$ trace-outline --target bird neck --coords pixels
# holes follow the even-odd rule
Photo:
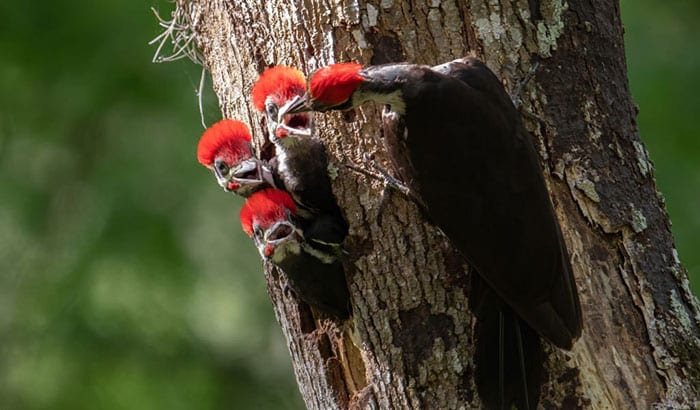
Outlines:
[[[353,103],[356,97],[358,102],[362,102],[370,100],[380,104],[391,105],[391,110],[400,114],[405,114],[406,107],[403,90],[407,82],[413,75],[413,65],[405,64],[388,64],[383,65],[368,67],[362,70],[361,74],[365,80],[360,86],[356,92],[357,96],[353,95]]]
[[[355,108],[368,101],[372,101],[378,104],[389,105],[392,111],[404,115],[406,107],[403,98],[403,94],[401,89],[397,89],[387,92],[379,92],[367,90],[367,91],[361,89],[352,95],[352,104]]]
[[[294,257],[300,255],[303,249],[303,243],[296,240],[289,240],[280,245],[275,249],[274,253],[271,258],[272,262],[278,265],[282,263],[290,257]]]

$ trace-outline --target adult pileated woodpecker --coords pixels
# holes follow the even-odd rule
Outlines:
[[[338,249],[347,234],[348,228],[335,199],[332,191],[328,159],[325,147],[321,140],[311,135],[311,113],[307,112],[286,116],[280,120],[279,113],[280,108],[304,94],[306,87],[306,79],[298,69],[284,66],[275,66],[266,70],[255,83],[251,92],[254,106],[260,111],[265,113],[268,127],[268,137],[275,147],[275,155],[268,162],[274,181],[274,186],[289,192],[297,204],[299,215],[316,221],[312,232],[307,232],[307,240],[314,243],[325,244]]]
[[[306,96],[284,107],[279,116],[310,110],[321,111],[350,109],[368,101],[390,105],[390,110],[400,115],[405,125],[405,132],[385,141],[393,162],[406,184],[420,199],[434,222],[477,271],[486,284],[477,299],[481,299],[484,293],[493,292],[538,333],[560,348],[569,349],[580,335],[582,324],[580,305],[569,259],[544,181],[536,149],[507,93],[495,75],[479,59],[467,58],[436,67],[407,64],[392,64],[364,68],[356,63],[337,64],[319,69],[311,76]],[[501,309],[492,297],[490,302],[474,301],[478,305]],[[504,336],[504,319],[501,313],[497,332]]]
[[[298,217],[296,203],[287,192],[271,188],[256,192],[247,199],[240,213],[243,230],[252,237],[263,259],[270,261],[281,269],[287,276],[290,287],[298,297],[312,307],[338,319],[347,319],[350,314],[350,299],[342,265],[334,253],[327,253],[307,241],[305,229],[313,226],[317,221]]]
[[[240,121],[229,119],[223,119],[206,129],[199,141],[197,151],[198,161],[203,165],[212,170],[219,184],[224,190],[233,192],[245,197],[260,189],[267,187],[272,179],[270,171],[266,165],[254,156],[252,149],[250,132],[247,126]]]

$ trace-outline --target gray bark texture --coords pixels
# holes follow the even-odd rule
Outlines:
[[[267,66],[281,64],[297,66],[306,73],[333,62],[356,61],[366,65],[400,61],[433,65],[475,53],[499,75],[511,94],[537,61],[540,66],[521,92],[521,112],[539,150],[548,187],[571,256],[584,314],[584,332],[570,353],[547,346],[546,375],[539,402],[540,408],[692,408],[700,404],[700,317],[698,303],[689,290],[687,275],[678,258],[662,196],[657,192],[651,163],[639,136],[628,82],[618,1],[610,0],[352,0],[308,0],[290,1],[250,0],[180,0],[177,5],[184,14],[204,65],[209,72],[224,116],[249,122],[259,144],[262,138],[261,115],[252,108],[249,94],[254,81]],[[381,408],[452,409],[481,407],[474,382],[473,335],[474,317],[468,308],[469,268],[442,235],[424,219],[414,203],[399,194],[391,196],[380,225],[376,219],[383,185],[344,166],[348,163],[363,167],[363,153],[369,153],[389,167],[381,140],[381,108],[369,103],[351,114],[315,115],[317,134],[323,139],[338,170],[333,189],[351,227],[346,248],[352,255],[345,265],[355,316],[343,325],[314,318],[313,313],[286,290],[284,275],[270,266],[264,266],[269,293],[287,342],[302,397],[309,409]]]

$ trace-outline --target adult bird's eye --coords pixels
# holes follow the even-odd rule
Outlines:
[[[214,163],[214,167],[217,172],[220,176],[224,176],[228,173],[229,169],[228,165],[220,158],[217,158]]]

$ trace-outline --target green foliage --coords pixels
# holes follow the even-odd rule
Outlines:
[[[0,289],[0,334],[3,338],[0,359],[0,409],[189,409],[246,408],[302,409],[284,341],[267,298],[258,254],[239,227],[237,211],[242,202],[216,188],[212,175],[196,162],[195,150],[201,128],[195,92],[201,71],[188,61],[158,65],[150,63],[154,49],[146,43],[160,32],[148,5],[137,2],[68,0],[47,3],[3,2],[0,9],[4,22],[0,27],[0,85]],[[205,106],[209,124],[220,117],[216,103],[210,95]]]
[[[681,0],[670,2],[661,2],[650,0],[623,0],[621,5],[626,34],[625,38],[630,84],[633,96],[640,109],[638,122],[642,139],[655,165],[655,174],[659,189],[667,200],[666,205],[673,224],[673,232],[680,257],[690,274],[691,286],[696,294],[700,293],[700,236],[700,141],[696,116],[700,115],[700,76],[700,54],[696,42],[700,35],[700,26],[696,23],[700,17],[700,3],[695,0]]]
[[[0,204],[0,408],[15,409],[294,409],[302,407],[291,372],[287,350],[269,304],[257,254],[238,226],[237,211],[241,203],[217,188],[210,174],[195,162],[195,148],[201,129],[195,93],[200,69],[187,62],[151,65],[153,49],[145,43],[160,33],[148,5],[136,2],[64,0],[41,3],[7,1],[0,3],[0,50]],[[700,150],[695,123],[700,55],[692,43],[698,36],[699,4],[689,0],[671,3],[624,0],[631,87],[641,110],[639,119],[642,135],[655,163],[660,189],[666,194],[681,257],[694,275],[700,274],[700,253],[694,252],[700,220]],[[208,124],[218,119],[217,103],[210,94],[204,103]]]

